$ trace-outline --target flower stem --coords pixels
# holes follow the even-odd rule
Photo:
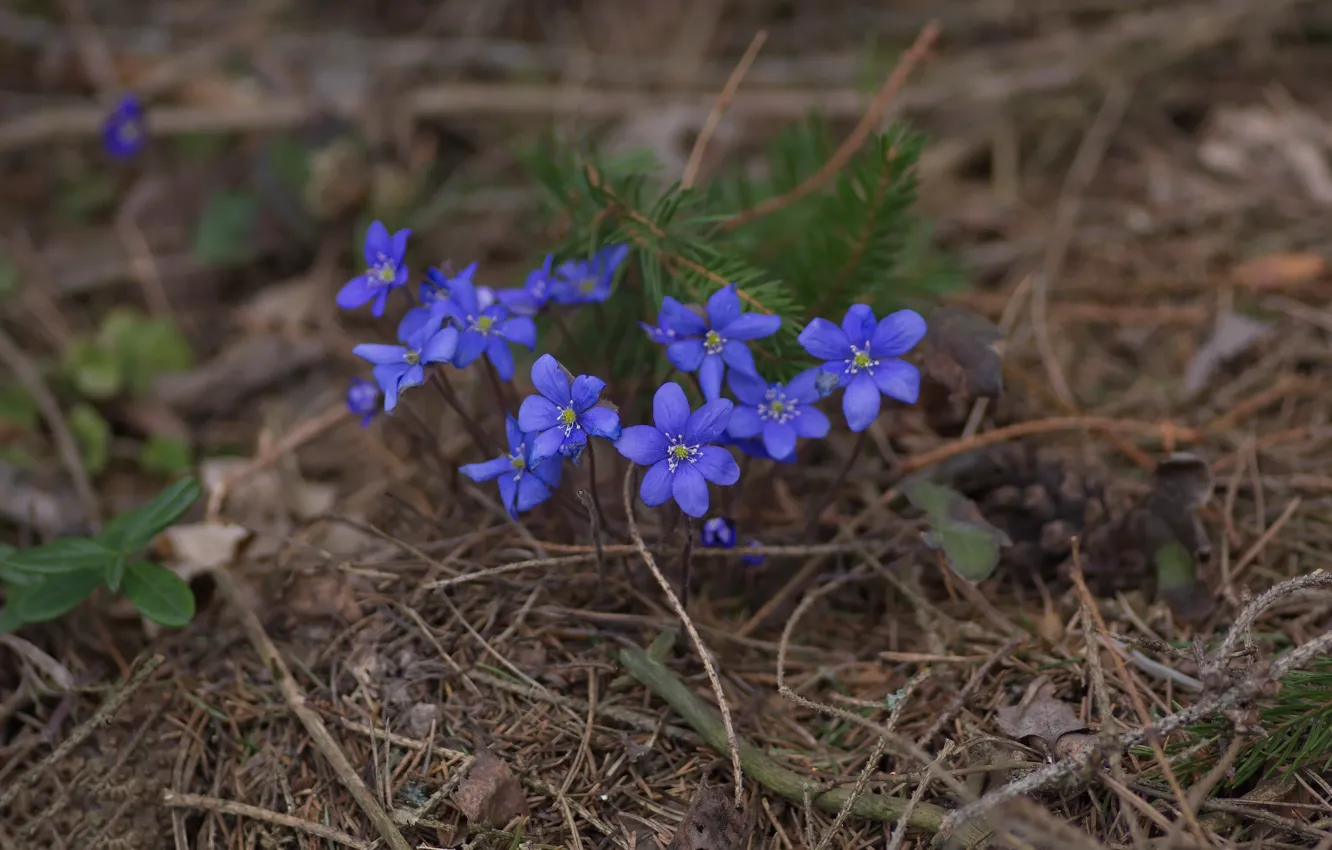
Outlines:
[[[502,422],[506,420],[509,414],[508,404],[504,392],[498,373],[493,363],[486,356],[485,361],[486,372],[490,382],[498,408]]]
[[[572,348],[580,368],[586,365],[586,359],[583,347],[574,335],[564,318],[562,311],[558,306],[550,310],[550,314],[555,325]]]
[[[837,496],[840,487],[844,484],[849,473],[862,451],[867,440],[868,429],[860,432],[855,443],[852,451],[833,482],[819,499],[814,508],[808,513],[804,537],[811,538],[817,531],[821,514]]]
[[[494,450],[494,446],[491,440],[487,439],[484,430],[480,428],[478,424],[464,409],[451,383],[442,370],[437,369],[432,372],[431,380],[449,405],[460,418],[478,448],[484,453],[488,453]]]
[[[680,600],[682,608],[687,610],[689,599],[689,594],[692,575],[692,563],[694,543],[694,530],[692,517],[684,515],[685,540],[681,560],[681,585]]]
[[[588,461],[588,479],[590,496],[595,510],[597,523],[600,529],[606,529],[608,525],[599,495],[597,478],[598,479],[593,440],[589,437],[585,451]],[[600,550],[600,538],[597,542],[598,550]]]

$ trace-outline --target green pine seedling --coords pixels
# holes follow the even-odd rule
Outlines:
[[[5,605],[0,611],[0,634],[11,632],[26,624],[50,621],[64,615],[103,586],[125,595],[146,618],[166,627],[186,626],[195,613],[195,601],[189,585],[168,569],[138,557],[158,534],[178,521],[202,493],[197,480],[185,478],[167,487],[147,504],[117,516],[93,537],[64,537],[29,549],[0,548],[0,584],[5,590]]]

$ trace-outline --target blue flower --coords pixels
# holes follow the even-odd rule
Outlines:
[[[552,289],[551,268],[554,256],[547,254],[542,267],[530,271],[522,288],[500,290],[497,294],[498,301],[513,314],[523,316],[535,315],[544,308],[551,296]]]
[[[746,566],[757,567],[762,565],[766,561],[766,556],[761,553],[747,553],[742,556],[741,560]],[[752,539],[747,543],[747,548],[754,549],[761,547],[761,544],[757,539]]]
[[[541,395],[529,395],[521,404],[518,417],[519,426],[526,432],[538,432],[533,449],[533,459],[538,462],[558,454],[578,460],[589,436],[601,437],[614,441],[621,436],[620,417],[615,409],[597,404],[606,382],[591,375],[580,375],[575,378],[550,354],[544,354],[532,365],[531,376],[535,387]]]
[[[831,426],[825,413],[812,406],[820,397],[816,381],[822,370],[816,367],[802,372],[786,384],[768,383],[761,378],[736,371],[729,373],[728,382],[739,401],[728,424],[728,433],[735,438],[760,438],[769,457],[785,458],[794,454],[798,437],[818,439],[826,436]]]
[[[461,330],[454,363],[457,368],[465,368],[484,353],[495,367],[501,379],[507,381],[512,379],[515,366],[509,343],[518,344],[533,349],[537,340],[537,329],[532,319],[524,316],[511,317],[504,307],[494,303],[482,306],[477,287],[470,280],[474,264],[448,282],[449,298],[432,309],[433,313],[450,317],[456,321]]]
[[[127,94],[121,98],[116,107],[103,121],[101,132],[104,148],[112,156],[119,159],[129,159],[136,155],[147,143],[146,117],[142,105],[135,96]]]
[[[410,229],[399,230],[390,237],[384,225],[377,220],[368,229],[364,245],[364,257],[368,267],[366,272],[347,283],[338,293],[336,299],[338,306],[344,309],[354,309],[373,301],[372,313],[376,318],[383,315],[389,291],[406,283],[409,269],[403,264]]]
[[[591,259],[566,262],[556,268],[551,289],[551,299],[560,304],[571,305],[606,301],[610,294],[612,280],[619,266],[627,256],[629,247],[626,243],[602,247]]]
[[[692,310],[670,296],[664,297],[661,312],[661,327],[671,330],[683,338],[668,345],[667,357],[673,366],[685,373],[698,371],[700,384],[706,400],[711,401],[720,398],[722,380],[726,367],[749,374],[757,374],[752,354],[744,341],[766,338],[777,332],[781,324],[780,316],[741,312],[741,303],[734,284],[728,284],[710,296],[706,308],[707,322]]]
[[[663,345],[669,345],[679,339],[680,334],[671,327],[665,318],[665,311],[659,311],[657,325],[650,325],[642,320],[638,323],[652,342]]]
[[[734,520],[724,517],[716,516],[708,519],[703,522],[700,529],[700,538],[703,546],[707,548],[722,548],[729,549],[735,546],[736,541]]]
[[[708,482],[729,486],[739,481],[739,469],[733,457],[723,448],[711,444],[722,438],[734,404],[725,398],[707,402],[692,412],[684,392],[676,382],[666,382],[658,389],[654,397],[653,413],[654,425],[637,425],[625,429],[615,444],[621,454],[636,464],[649,467],[640,486],[640,497],[647,506],[658,506],[673,498],[684,513],[695,518],[705,516],[709,503]]]
[[[347,391],[346,398],[346,404],[350,414],[363,416],[361,423],[363,428],[368,426],[379,409],[381,392],[379,388],[374,382],[361,378],[353,378]]]
[[[452,361],[459,344],[459,333],[454,327],[442,327],[443,317],[434,317],[408,334],[403,334],[400,324],[400,340],[404,345],[361,344],[354,347],[353,353],[373,364],[372,374],[384,394],[384,410],[389,413],[396,405],[399,393],[403,390],[424,383],[425,374],[424,365]]]
[[[824,362],[823,371],[839,375],[838,385],[844,388],[843,410],[851,431],[865,431],[879,415],[882,394],[908,404],[914,403],[919,396],[920,374],[915,366],[898,359],[918,343],[926,333],[926,322],[913,310],[900,310],[876,322],[873,311],[867,305],[855,304],[847,312],[840,328],[825,319],[815,318],[801,333],[798,339],[810,355]]]
[[[524,433],[513,416],[506,416],[506,433],[510,453],[486,462],[461,466],[459,471],[477,483],[497,479],[502,503],[510,515],[516,519],[519,513],[525,512],[548,500],[561,482],[562,468],[559,462],[542,463],[532,459],[532,449],[536,437],[535,433]]]

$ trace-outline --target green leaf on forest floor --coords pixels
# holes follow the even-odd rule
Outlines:
[[[80,403],[71,408],[66,416],[68,426],[80,448],[87,471],[95,476],[104,470],[110,460],[111,427],[104,417],[92,405]]]
[[[194,245],[194,251],[197,258],[204,263],[217,264],[229,262],[243,256],[245,245],[251,235],[258,208],[257,202],[253,196],[247,193],[224,189],[211,197],[196,226]]]
[[[139,454],[139,465],[147,472],[170,476],[180,474],[188,470],[193,465],[193,454],[190,445],[185,441],[162,435],[152,435],[142,444]]]
[[[128,564],[124,577],[124,594],[146,618],[163,626],[172,627],[181,627],[189,623],[195,612],[195,600],[189,585],[169,569],[150,562],[140,561]]]
[[[99,332],[99,338],[103,346],[113,353],[129,390],[136,395],[142,395],[150,389],[154,380],[161,374],[186,370],[194,366],[194,352],[189,342],[174,321],[167,317],[148,317],[131,308],[118,308],[107,315]]]
[[[1012,543],[1007,534],[984,519],[974,502],[952,489],[919,477],[904,484],[902,490],[910,502],[927,515],[931,528],[923,537],[925,543],[933,549],[942,550],[949,566],[962,577],[971,581],[980,581],[989,577],[997,566],[1004,548]]]
[[[119,394],[124,384],[124,376],[119,362],[113,353],[93,340],[76,339],[65,349],[63,370],[79,394],[85,398],[96,400],[106,400]]]

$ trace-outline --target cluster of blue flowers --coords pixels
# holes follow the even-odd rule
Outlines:
[[[839,325],[816,318],[800,333],[799,342],[820,363],[782,384],[762,378],[748,343],[774,335],[783,323],[781,317],[745,311],[733,283],[713,293],[705,306],[686,305],[669,296],[663,300],[656,325],[639,323],[651,340],[664,346],[667,359],[680,373],[695,373],[705,401],[695,410],[678,382],[664,382],[654,394],[652,424],[622,426],[617,408],[601,398],[606,382],[591,375],[573,375],[549,353],[537,358],[530,373],[536,393],[523,400],[516,418],[506,413],[507,454],[485,462],[463,466],[461,472],[476,481],[497,480],[503,504],[513,517],[548,500],[560,483],[564,457],[577,464],[593,438],[609,440],[621,455],[646,469],[638,493],[648,507],[674,501],[689,517],[704,518],[709,508],[709,483],[727,487],[739,481],[740,469],[728,447],[782,463],[794,463],[798,440],[826,437],[832,424],[816,403],[841,387],[843,412],[851,431],[865,431],[879,415],[882,395],[913,404],[919,393],[919,370],[900,359],[925,335],[925,321],[912,310],[901,310],[879,320],[868,306],[853,305]],[[425,383],[427,365],[445,364],[464,369],[484,355],[502,380],[510,381],[516,369],[510,345],[535,349],[538,334],[532,317],[552,304],[568,306],[606,301],[629,247],[612,244],[587,259],[554,266],[550,256],[516,289],[493,291],[475,284],[476,263],[451,276],[432,267],[420,287],[420,304],[408,310],[398,326],[398,345],[361,344],[353,352],[371,364],[374,383],[356,378],[348,392],[347,407],[367,424],[380,407],[391,412],[405,390]],[[373,315],[382,316],[389,294],[409,281],[405,258],[409,230],[391,234],[378,221],[369,228],[364,247],[366,271],[338,292],[337,304],[347,310],[370,304]],[[702,524],[703,545],[730,548],[738,542],[733,521],[715,516]],[[761,554],[745,555],[746,564],[762,563]],[[721,395],[724,381],[736,400]]]

